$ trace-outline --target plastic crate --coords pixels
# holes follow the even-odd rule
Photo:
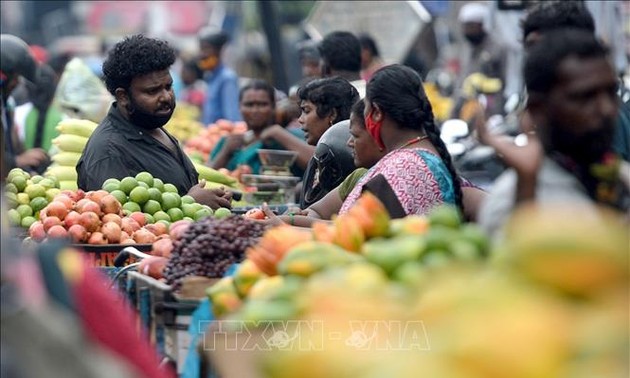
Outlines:
[[[121,250],[127,247],[131,246],[142,252],[150,252],[152,248],[152,244],[135,244],[131,245],[115,244],[101,245],[79,244],[73,244],[72,247],[82,252],[87,257],[88,265],[97,269],[109,277],[111,281],[119,271],[123,267],[132,263],[137,262],[136,258],[132,256],[128,259],[122,267],[118,267],[114,266],[114,260]],[[119,285],[120,287],[124,287],[124,285]]]

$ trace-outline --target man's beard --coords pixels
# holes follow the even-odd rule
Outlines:
[[[171,111],[166,115],[157,115],[150,113],[145,110],[135,102],[132,96],[129,97],[130,101],[128,109],[129,118],[132,123],[137,126],[147,130],[153,130],[161,127],[165,125],[170,119],[173,113],[175,106],[174,100],[171,105]]]
[[[570,158],[580,165],[585,166],[601,161],[605,153],[611,150],[614,131],[614,124],[607,124],[600,130],[588,132],[578,136],[559,127],[552,127],[550,133],[550,149],[558,152]]]

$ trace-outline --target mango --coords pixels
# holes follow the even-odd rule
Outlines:
[[[360,256],[351,253],[337,246],[325,243],[312,241],[303,243],[291,249],[279,264],[278,269],[279,273],[285,275],[290,274],[307,277],[319,271],[331,266],[336,266],[343,265],[361,260]]]
[[[212,305],[213,314],[218,318],[235,311],[239,308],[242,302],[236,290],[232,277],[224,277],[215,284],[206,289],[206,293]]]
[[[249,259],[245,259],[238,267],[235,272],[233,280],[235,288],[237,292],[241,298],[246,297],[249,292],[254,284],[260,279],[265,276],[264,274],[253,261]]]
[[[517,210],[510,219],[506,229],[505,239],[501,248],[510,252],[504,256],[504,262],[510,270],[526,279],[544,285],[573,296],[586,297],[594,297],[613,288],[627,285],[630,274],[628,255],[628,225],[618,214],[603,208],[595,208],[590,212],[581,207],[548,206],[544,208],[529,206]]]
[[[355,252],[359,252],[365,240],[365,235],[360,223],[357,219],[348,214],[344,214],[337,217],[333,220],[334,228],[334,236],[333,243],[349,251]]]
[[[388,212],[382,203],[372,193],[366,192],[359,198],[354,206],[347,213],[358,221],[366,238],[382,237],[387,235],[389,229],[390,217]]]
[[[418,260],[425,251],[427,246],[423,238],[416,236],[399,236],[397,237],[388,239],[380,238],[371,240],[363,245],[362,252],[366,259],[382,268],[386,273],[391,275],[393,271],[405,262]]]
[[[392,220],[390,223],[389,236],[405,235],[423,235],[427,233],[429,229],[429,221],[427,217],[420,215],[409,215],[405,217]]]

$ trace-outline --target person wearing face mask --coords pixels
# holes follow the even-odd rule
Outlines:
[[[459,51],[459,72],[456,87],[461,90],[465,80],[469,76],[474,73],[479,73],[484,75],[489,78],[499,79],[505,84],[507,51],[507,47],[504,45],[492,35],[488,33],[488,27],[490,14],[486,5],[478,2],[471,2],[464,5],[459,11],[458,18],[465,40]],[[495,105],[497,109],[501,107],[500,103]]]
[[[220,119],[224,119],[232,121],[241,121],[242,118],[239,107],[239,87],[237,74],[231,69],[223,64],[221,56],[225,45],[229,42],[228,36],[224,32],[211,29],[202,29],[199,34],[199,39],[200,59],[198,65],[204,73],[204,79],[207,84],[207,88],[205,101],[203,105],[201,121],[206,125],[209,125]]]
[[[165,41],[149,38],[142,35],[133,35],[116,44],[111,50],[103,65],[105,85],[115,99],[108,113],[89,139],[76,168],[78,175],[78,187],[85,191],[101,189],[103,182],[110,178],[121,179],[145,171],[162,180],[175,185],[180,195],[190,194],[198,202],[214,208],[230,206],[231,193],[222,189],[204,190],[205,182],[198,182],[198,174],[189,158],[184,154],[178,141],[163,128],[171,117],[176,105],[173,89],[173,80],[168,70],[176,59],[174,50]]]

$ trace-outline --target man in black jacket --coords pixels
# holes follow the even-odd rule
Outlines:
[[[176,186],[180,195],[190,194],[198,202],[214,208],[230,206],[231,193],[222,189],[210,190],[204,189],[205,183],[198,183],[198,174],[189,158],[183,152],[177,140],[162,128],[170,119],[176,106],[172,78],[168,70],[175,61],[175,51],[164,41],[148,38],[141,35],[135,35],[125,39],[114,46],[103,65],[105,84],[116,100],[112,105],[109,112],[90,138],[77,165],[78,187],[84,190],[95,190],[100,189],[104,181],[110,178],[121,179],[145,171],[162,180]]]

